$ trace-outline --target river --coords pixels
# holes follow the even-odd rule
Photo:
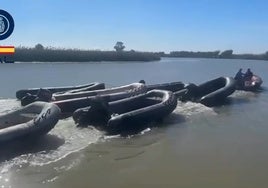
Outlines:
[[[240,60],[164,58],[160,61],[152,62],[111,62],[89,63],[28,63],[0,64],[0,81],[1,85],[0,100],[0,112],[3,113],[20,107],[19,102],[15,98],[15,93],[18,89],[34,87],[59,86],[84,84],[96,81],[105,83],[107,88],[136,82],[142,79],[149,84],[177,81],[197,83],[198,84],[220,76],[233,76],[241,68],[245,70],[249,68],[264,80],[262,92],[257,93],[237,91],[230,96],[230,104],[211,108],[191,102],[184,103],[180,102],[174,112],[158,127],[146,129],[139,134],[123,138],[119,136],[106,136],[104,132],[99,131],[91,127],[87,128],[77,128],[71,118],[59,121],[55,128],[46,136],[36,142],[29,144],[21,143],[0,148],[0,188],[11,188],[62,187],[66,188],[103,187],[115,188],[124,187],[138,187],[142,188],[155,187],[174,187],[194,188],[198,187],[215,188],[238,188],[267,187],[268,161],[268,94],[267,90],[268,70],[268,61]]]

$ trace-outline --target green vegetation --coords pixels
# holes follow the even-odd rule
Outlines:
[[[37,44],[34,48],[18,47],[16,48],[16,52],[12,58],[16,63],[16,61],[25,62],[87,62],[94,61],[92,62],[103,61],[149,61],[160,60],[160,56],[156,54],[148,52],[137,52],[133,50],[129,51],[123,51],[124,47],[122,42],[121,50],[117,51],[108,51],[90,50],[70,49],[46,48],[42,44]]]
[[[160,57],[174,57],[193,58],[213,58],[232,59],[242,59],[261,60],[268,60],[268,50],[266,53],[262,54],[233,54],[233,50],[229,49],[231,50],[226,50],[222,52],[218,51],[206,52],[201,52],[183,51],[175,51],[168,53],[170,54],[166,54],[163,52],[159,52],[155,54],[162,56]]]
[[[171,57],[183,57],[200,58],[217,58],[219,55],[220,51],[210,52],[200,52],[178,51],[172,51],[174,52],[170,52],[170,54],[166,56]]]
[[[47,48],[40,44],[37,44],[34,48],[18,47],[16,48],[16,52],[11,59],[15,61],[26,62],[87,62],[110,61],[153,61],[160,60],[160,57],[169,57],[192,58],[209,58],[232,59],[240,59],[263,60],[268,60],[268,51],[263,54],[233,54],[233,50],[226,50],[221,52],[217,50],[217,51],[198,52],[186,51],[173,51],[168,54],[164,52],[154,52],[156,53],[148,52],[139,52],[132,50],[128,51],[124,51],[124,43],[119,41],[115,44],[114,48],[116,51],[87,50],[75,49],[67,49],[55,48],[51,47]]]

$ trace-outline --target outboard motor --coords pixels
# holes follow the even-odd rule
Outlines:
[[[95,100],[94,98],[90,107],[83,108],[76,110],[73,114],[73,118],[76,124],[77,122],[78,126],[81,126],[93,125],[100,126],[105,126],[108,124],[107,123],[111,117],[108,106],[109,105],[108,102],[99,97],[96,97]]]
[[[25,106],[36,101],[37,97],[36,95],[32,95],[28,93],[21,99],[21,105],[24,106]]]
[[[37,94],[38,95],[32,95],[29,93],[26,94],[21,100],[21,105],[23,106],[27,105],[36,101],[39,101],[48,102],[52,100],[52,92],[46,89],[44,89],[40,88]]]
[[[37,94],[38,100],[38,101],[42,101],[47,102],[51,101],[52,97],[52,92],[50,90],[46,89],[44,89],[40,88]]]
[[[182,102],[189,101],[195,101],[198,97],[199,93],[198,86],[194,85],[196,84],[190,83],[188,84],[184,87],[185,88],[179,91],[174,93],[180,101],[184,101]]]

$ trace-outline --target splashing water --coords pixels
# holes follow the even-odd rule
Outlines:
[[[93,128],[87,128],[81,129],[77,128],[71,117],[64,120],[60,120],[53,130],[49,132],[49,134],[40,140],[37,141],[37,143],[33,143],[33,146],[27,146],[27,149],[19,148],[20,152],[16,153],[9,153],[7,154],[15,157],[4,161],[0,161],[0,174],[6,173],[12,168],[20,169],[24,166],[41,166],[48,165],[52,163],[56,162],[68,156],[73,153],[77,152],[83,149],[92,143],[96,143],[99,139],[103,137],[103,133]],[[3,114],[16,109],[20,108],[19,100],[11,99],[0,99],[0,107],[1,105],[0,113]],[[31,148],[29,152],[29,148]]]
[[[187,102],[185,103],[180,101],[179,100],[176,108],[173,113],[178,114],[179,114],[186,117],[187,118],[189,118],[196,115],[201,115],[205,114],[210,115],[214,115],[218,114],[212,109],[214,108],[210,108],[200,103]]]
[[[64,158],[85,148],[91,144],[95,143],[102,139],[104,140],[119,137],[118,135],[114,136],[104,136],[104,133],[97,130],[93,128],[77,128],[72,119],[73,118],[69,118],[64,120],[60,120],[53,130],[49,134],[46,138],[40,141],[37,145],[36,151],[25,152],[11,159],[1,163],[0,160],[0,165],[1,169],[0,174],[7,173],[11,168],[20,169],[26,166],[42,166],[57,162]],[[204,114],[217,114],[214,110],[201,104],[189,102],[185,103],[178,101],[178,105],[172,114],[178,114],[189,118],[195,115]],[[1,108],[0,113],[5,113],[15,109],[20,108],[19,101],[12,99],[1,99],[0,102]],[[148,128],[140,133],[142,135],[152,130]],[[67,167],[64,167],[65,171],[69,169],[68,165]],[[71,167],[75,164],[70,164]]]

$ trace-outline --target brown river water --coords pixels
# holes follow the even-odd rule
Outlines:
[[[27,188],[46,187],[51,188],[62,187],[66,188],[103,187],[115,188],[124,187],[151,187],[216,188],[253,188],[266,188],[268,184],[268,100],[267,83],[268,61],[262,61],[199,59],[163,58],[160,62],[112,62],[90,63],[28,63],[0,64],[0,112],[3,113],[20,107],[20,103],[15,98],[15,92],[19,89],[33,87],[58,86],[84,84],[97,81],[106,83],[106,87],[112,87],[131,83],[144,79],[148,84],[176,81],[201,83],[220,76],[233,76],[241,66],[245,71],[249,67],[264,80],[262,92],[257,93],[238,91],[231,95],[229,103],[218,107],[210,108],[200,104],[189,102],[185,103],[179,102],[175,111],[158,126],[153,128],[147,128],[138,134],[127,137],[113,136],[108,136],[92,127],[86,128],[77,128],[71,118],[59,121],[55,128],[46,136],[33,143],[20,143],[0,147],[0,188]]]

